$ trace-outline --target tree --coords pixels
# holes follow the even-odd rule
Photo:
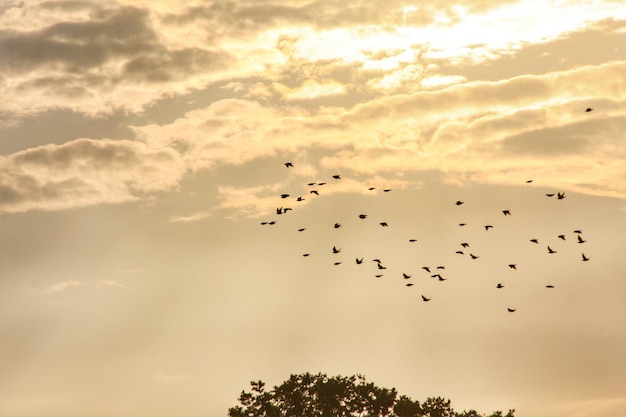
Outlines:
[[[469,410],[458,413],[452,409],[450,400],[439,397],[431,397],[421,404],[403,395],[399,395],[395,389],[380,388],[366,381],[362,375],[329,377],[321,373],[316,374],[306,373],[292,376],[279,386],[275,386],[271,391],[266,391],[264,381],[251,381],[251,392],[242,391],[239,397],[240,404],[229,409],[228,413],[229,417],[514,417],[514,410],[510,410],[504,416],[501,411],[497,411],[488,416],[479,414],[474,410]]]

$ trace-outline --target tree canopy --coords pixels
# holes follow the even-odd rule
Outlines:
[[[404,395],[399,395],[395,389],[381,388],[366,380],[362,375],[328,377],[326,374],[317,374],[305,373],[291,376],[288,380],[268,392],[263,381],[251,381],[251,392],[242,391],[239,397],[239,405],[230,408],[228,412],[229,417],[432,417],[514,417],[514,410],[510,410],[505,414],[501,411],[496,411],[488,415],[484,415],[472,410],[457,412],[451,407],[451,401],[440,397],[431,397],[422,402],[415,401]]]

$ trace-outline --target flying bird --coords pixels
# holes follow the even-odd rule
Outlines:
[[[406,286],[409,287],[415,285],[412,283],[407,283]]]
[[[460,223],[457,225],[461,226],[465,226],[467,224],[465,223]]]
[[[337,247],[333,246],[332,253],[336,254],[341,252],[341,249],[339,248],[335,248]]]
[[[271,225],[273,225],[277,223],[275,221],[271,221],[266,224]]]
[[[429,267],[425,266],[421,268],[425,270],[428,272],[429,273],[431,272]]]
[[[532,183],[533,182],[532,178],[531,180],[526,180],[526,183]]]
[[[301,256],[306,257],[310,256],[310,254],[309,253],[305,253]]]
[[[472,259],[476,259],[480,257],[475,255],[471,253],[470,252],[470,256]]]
[[[582,254],[582,261],[587,261],[591,258],[587,257],[583,252]]]
[[[432,298],[428,298],[423,295],[421,295],[422,300],[425,302],[432,300],[430,299]]]
[[[538,244],[538,242],[539,244],[538,239],[530,239],[531,242]]]
[[[385,189],[382,191],[387,192],[393,191],[390,189]]]
[[[294,166],[292,162],[287,162],[283,164],[287,167],[287,168],[292,167]]]
[[[413,243],[417,241],[417,239],[409,239],[409,242]]]
[[[458,205],[456,206],[461,205],[465,203],[462,201],[456,201],[456,203],[454,204]]]
[[[491,225],[485,225],[484,227],[486,228],[484,229],[488,231],[491,227],[492,228],[494,227]]]
[[[375,189],[377,187],[369,187],[368,190],[370,190],[370,191]]]
[[[380,225],[384,227],[388,227],[388,223],[386,222],[381,222]]]
[[[575,230],[574,229],[573,233],[582,234],[582,231],[579,229]]]
[[[565,241],[566,240],[565,235],[561,234],[562,235],[558,235],[558,239],[559,238]]]
[[[281,198],[285,199],[285,198],[289,197],[289,194],[281,194]]]
[[[497,288],[499,289],[504,287],[504,285],[500,283],[498,283],[496,287]]]
[[[464,255],[464,252],[459,250],[460,251],[457,251],[454,253]]]
[[[564,192],[563,193],[559,192],[558,194],[557,192],[557,197],[560,201],[560,199],[564,199],[566,196]]]
[[[379,274],[374,276],[377,278],[379,278],[383,276],[382,274]]]
[[[311,190],[310,193],[312,194],[319,195],[318,191],[316,190]]]
[[[340,179],[341,179],[340,175],[333,175],[332,177],[335,179],[339,180]]]
[[[405,273],[403,273],[403,278],[406,279],[412,278],[410,277],[412,276]]]
[[[464,242],[460,244],[462,247],[466,248],[470,246],[469,243]]]
[[[334,262],[334,265],[339,265],[343,262],[339,261],[338,262]]]
[[[558,252],[554,250],[549,246],[547,246],[548,252],[551,254],[556,253]]]
[[[372,262],[376,262],[380,264],[381,262],[377,257],[376,259],[372,259]]]
[[[378,269],[381,270],[387,269],[388,268],[384,266],[380,263],[378,263],[377,266]]]
[[[361,219],[366,219],[367,217],[367,215],[365,214],[360,214],[359,217]]]
[[[301,232],[307,229],[303,228],[300,228],[299,230],[298,228],[298,232]]]
[[[299,196],[298,198],[297,196],[297,201],[300,202],[305,200],[303,197]]]
[[[508,264],[509,268],[517,270],[516,264],[509,264],[509,266]]]
[[[445,269],[445,266],[437,266],[437,269]]]
[[[363,258],[356,258],[356,260],[355,258],[356,264],[362,264],[363,262]]]
[[[505,216],[511,215],[511,214],[510,210],[506,209],[508,210],[504,210],[502,211]]]
[[[308,183],[309,186],[312,186],[317,184],[314,182]]]
[[[335,223],[334,226],[334,228],[340,228],[342,225],[339,223]]]
[[[585,109],[585,112],[590,112],[594,110],[593,108],[589,107]]]
[[[517,309],[508,308],[506,309],[510,312],[515,312],[516,310]]]
[[[577,235],[577,239],[578,243],[584,243],[587,241],[585,240],[580,236],[582,235]]]
[[[546,288],[554,288],[554,285],[546,285]]]
[[[551,197],[552,197],[556,194],[552,193],[546,193],[546,196]]]

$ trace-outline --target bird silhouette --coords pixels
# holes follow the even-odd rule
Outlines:
[[[376,258],[377,259],[372,259],[372,262],[376,262],[380,264],[381,263],[380,259]]]
[[[383,276],[382,274],[379,274],[374,276],[377,278],[379,278]]]
[[[488,231],[490,228],[493,228],[493,225],[485,225],[484,228],[486,228],[484,229]]]
[[[340,228],[342,225],[339,223],[335,223],[334,226],[334,228]]]
[[[455,252],[457,254],[465,255],[464,254],[464,252],[460,250]]]
[[[337,247],[333,246],[332,253],[336,254],[341,252],[341,249],[339,248],[335,248]]]
[[[582,261],[587,261],[591,258],[587,257],[583,252],[582,254]]]
[[[546,196],[551,197],[552,197],[556,194],[552,193],[547,193]]]
[[[386,222],[381,222],[380,225],[384,227],[388,227],[388,223]]]
[[[318,191],[316,190],[311,190],[310,193],[312,194],[319,195]]]
[[[336,262],[334,262],[334,265],[339,265],[343,263],[340,261]]]
[[[294,166],[292,162],[287,162],[283,164],[287,167],[287,168],[292,167]]]
[[[531,242],[538,244],[538,242],[539,244],[538,239],[530,239]]]
[[[442,277],[441,275],[437,274],[438,276],[438,280],[440,281],[444,281],[448,279]]]
[[[587,241],[585,240],[580,236],[582,235],[577,235],[577,242],[580,243],[584,243]]]
[[[310,256],[310,254],[309,253],[305,253],[301,256],[306,257]]]
[[[409,242],[413,243],[417,241],[417,239],[409,239]]]
[[[283,209],[282,207],[278,207],[277,209],[276,207],[276,214],[278,214],[279,215],[283,213]]]
[[[566,196],[564,192],[563,193],[559,192],[558,194],[557,192],[557,197],[560,201],[560,199],[564,199]]]
[[[496,287],[497,288],[499,289],[504,287],[504,285],[500,283],[498,283]]]
[[[557,253],[558,252],[554,250],[549,246],[547,246],[548,252],[551,254]]]
[[[271,221],[266,224],[271,225],[273,225],[277,223],[275,221]]]
[[[445,266],[437,266],[437,269],[443,269],[441,270],[445,269]]]
[[[300,202],[305,200],[302,196],[298,196],[300,197],[297,197],[297,201]]]
[[[558,235],[558,239],[559,238],[565,241],[566,239],[565,235],[561,234],[562,235]]]
[[[464,202],[459,200],[458,201],[457,200],[455,204],[458,205],[456,206],[464,204]]]
[[[363,258],[356,258],[355,260],[356,264],[362,264],[363,262]]]
[[[314,182],[308,183],[309,186],[312,186],[317,184]]]
[[[472,259],[476,259],[480,257],[476,255],[475,255],[471,253],[470,252],[470,256]]]
[[[371,191],[376,189],[376,187],[370,187],[367,189]]]
[[[289,194],[281,194],[281,198],[285,199],[285,198],[289,197]]]
[[[259,224],[263,225],[267,225],[269,223],[266,221],[264,221]]]
[[[381,270],[387,269],[388,268],[384,266],[380,263],[378,263],[377,266],[378,269]]]
[[[361,219],[366,219],[367,217],[367,215],[365,214],[360,214],[359,217]]]
[[[339,180],[340,179],[341,179],[340,175],[333,175],[332,177],[335,179]]]
[[[531,180],[526,180],[526,183],[532,183],[533,182],[532,178]]]
[[[554,288],[554,285],[546,285],[546,288]]]
[[[517,270],[517,268],[516,264],[509,264],[509,266],[508,264],[509,268]]]
[[[407,283],[406,286],[409,287],[415,285],[412,283]]]
[[[506,309],[510,312],[514,312],[517,310],[512,308],[508,308]]]
[[[432,300],[430,299],[432,298],[428,298],[423,295],[421,295],[422,300],[425,302]]]
[[[470,246],[469,243],[465,242],[464,242],[460,244],[462,247],[466,248]]]
[[[307,229],[303,228],[300,228],[299,230],[298,228],[298,232],[301,232]]]
[[[387,192],[393,191],[390,189],[385,189],[382,191]]]
[[[457,225],[461,226],[465,226],[467,224],[465,223],[460,223]]]
[[[582,234],[582,231],[579,229],[575,230],[574,229],[573,233],[580,234]]]
[[[407,279],[411,278],[411,275],[404,273],[403,274],[403,278],[405,279]]]
[[[585,109],[585,112],[590,112],[594,110],[593,108],[589,107]]]
[[[429,273],[431,272],[431,271],[429,267],[425,266],[423,267],[421,268],[425,270]]]
[[[505,216],[511,215],[511,214],[510,210],[506,209],[508,210],[504,210],[502,211]]]

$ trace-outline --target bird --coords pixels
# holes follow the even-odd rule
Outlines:
[[[372,259],[372,262],[376,262],[380,264],[381,262],[377,257],[376,259]]]
[[[413,243],[417,241],[417,239],[409,239],[409,242]]]
[[[557,198],[560,200],[565,198],[566,196],[564,192],[563,193],[559,192],[558,194],[557,192]]]
[[[285,198],[289,197],[289,194],[281,194],[281,198],[285,199]]]
[[[382,274],[379,274],[374,276],[377,278],[379,278],[383,276]]]
[[[277,223],[275,221],[271,221],[266,224],[271,225],[273,225]]]
[[[582,261],[587,261],[591,258],[587,257],[583,252],[582,254]]]
[[[310,254],[309,253],[305,253],[301,256],[306,257],[310,256]]]
[[[469,243],[465,242],[464,242],[460,244],[462,247],[466,248],[470,246]]]
[[[343,262],[339,261],[338,262],[334,262],[334,265],[339,265]]]
[[[580,234],[582,234],[582,231],[579,229],[575,230],[574,229],[573,233]]]
[[[425,270],[428,272],[429,273],[431,272],[429,267],[428,266],[424,266],[424,267],[421,268]]]
[[[318,191],[316,190],[311,190],[310,193],[312,194],[319,195]]]
[[[421,295],[422,300],[425,302],[432,300],[430,299],[432,298],[428,298],[423,295]]]
[[[476,255],[475,255],[471,253],[470,252],[470,256],[472,259],[476,259],[480,257]]]
[[[506,309],[510,312],[514,312],[517,310],[512,308],[508,308]]]
[[[339,248],[335,248],[337,247],[333,246],[332,253],[336,254],[341,252],[341,249]]]
[[[539,244],[538,239],[530,239],[530,243],[531,242],[538,244],[538,242]]]
[[[334,226],[334,228],[340,228],[342,225],[339,223],[335,223]]]
[[[388,223],[386,222],[382,222],[379,224],[383,227],[388,227]]]
[[[508,264],[509,268],[517,270],[516,264],[509,264],[509,266]]]
[[[461,226],[465,226],[467,224],[465,223],[460,223],[457,225]]]
[[[276,214],[278,214],[279,215],[283,213],[283,209],[282,207],[278,207],[277,209],[276,207]]]
[[[554,285],[546,285],[546,288],[554,288]]]
[[[407,283],[406,286],[409,287],[415,285],[412,283]]]
[[[531,178],[530,180],[526,180],[526,183],[532,183],[533,181]]]
[[[549,246],[547,246],[548,252],[551,254],[556,253],[558,252],[554,250]]]
[[[377,266],[378,269],[381,270],[387,269],[388,268],[384,266],[380,263],[378,263]]]
[[[561,234],[562,235],[558,235],[558,239],[559,238],[565,241],[566,240],[565,235]]]
[[[442,276],[438,274],[438,280],[440,281],[444,281],[448,279],[442,277]]]
[[[366,219],[367,217],[367,215],[365,214],[359,214],[358,218],[359,217],[361,219]]]
[[[292,208],[286,207],[284,208],[283,209],[283,213],[285,213],[290,210],[294,210]]]
[[[375,190],[376,187],[369,187],[368,190],[370,191]]]
[[[593,108],[589,107],[585,109],[585,112],[590,112],[594,110]]]
[[[465,255],[464,254],[464,252],[460,250],[455,252],[457,254]]]
[[[437,266],[437,269],[445,269],[445,266]]]
[[[300,197],[297,197],[297,201],[300,202],[305,200],[302,196],[298,196]]]
[[[405,279],[407,279],[411,278],[411,275],[404,273],[403,274],[403,278]]]
[[[266,225],[269,223],[266,221],[259,223],[262,225]]]
[[[552,193],[546,193],[546,196],[551,197],[552,197],[556,194]]]
[[[582,235],[577,235],[577,239],[578,243],[584,243],[587,241],[585,240],[580,236]]]
[[[356,260],[355,258],[356,264],[362,264],[363,262],[363,258],[356,258]]]
[[[309,186],[312,186],[317,184],[314,182],[308,183]]]
[[[464,202],[459,200],[454,203],[458,206],[464,204]]]
[[[504,287],[504,285],[500,283],[498,283],[496,287],[497,288],[499,289]]]
[[[298,228],[298,232],[301,232],[307,229],[303,228],[300,228],[299,230]]]
[[[335,179],[339,180],[340,179],[341,179],[340,175],[333,175],[332,177]]]
[[[506,209],[508,210],[504,210],[502,211],[505,216],[511,215],[511,214],[510,210]]]
[[[385,189],[382,191],[387,192],[393,191],[390,189]]]
[[[283,164],[287,167],[287,168],[292,167],[294,166],[292,162],[287,162]]]
[[[492,228],[494,227],[491,225],[485,225],[484,227],[486,228],[484,229],[488,231],[491,227]]]

